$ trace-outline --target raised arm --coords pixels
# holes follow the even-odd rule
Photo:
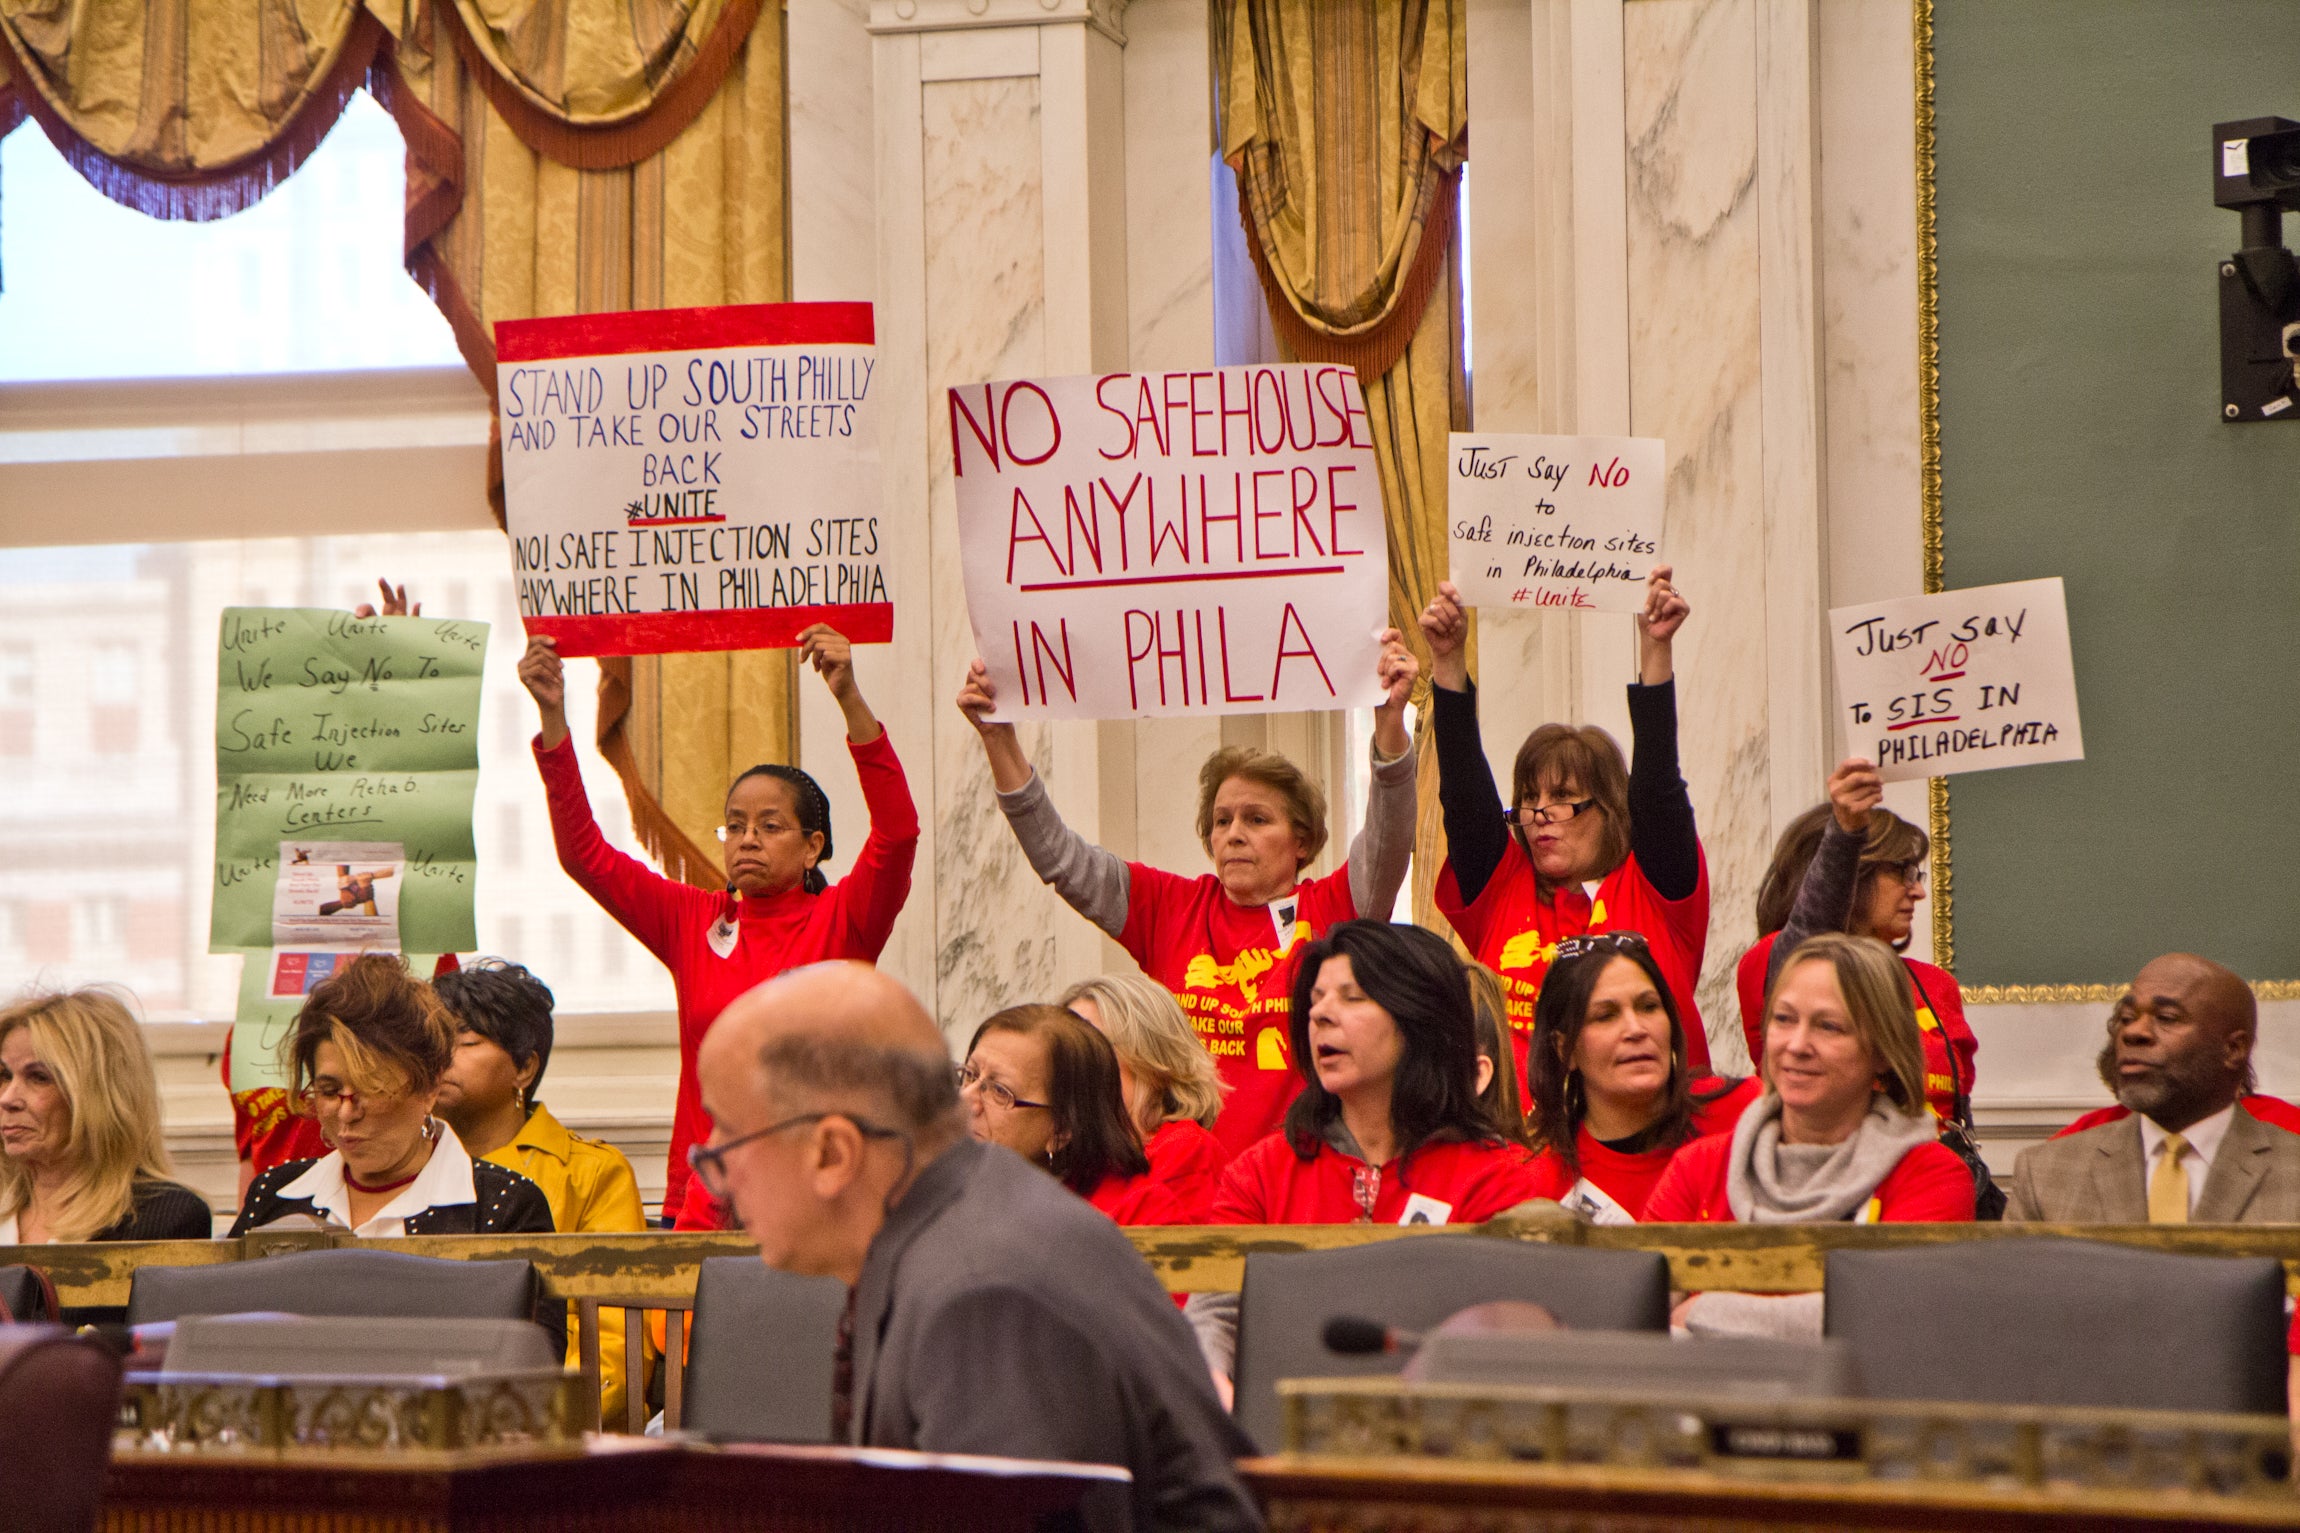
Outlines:
[[[1116,939],[1125,931],[1129,905],[1130,873],[1124,861],[1066,826],[1023,751],[1012,724],[992,721],[988,716],[995,708],[995,691],[982,660],[975,659],[957,699],[959,708],[978,732],[988,758],[1000,808],[1036,874],[1078,912]]]
[[[1446,580],[1420,618],[1420,626],[1432,654],[1432,724],[1439,769],[1439,793],[1449,860],[1461,902],[1466,906],[1476,901],[1505,857],[1508,846],[1507,814],[1482,746],[1477,717],[1476,693],[1466,668],[1467,615],[1460,603],[1458,587]]]
[[[1352,904],[1361,916],[1386,920],[1403,883],[1413,851],[1416,818],[1415,757],[1412,739],[1404,727],[1403,713],[1420,665],[1395,629],[1384,630],[1377,667],[1385,698],[1376,708],[1367,803],[1363,822],[1348,852]]]
[[[1671,583],[1672,568],[1658,565],[1649,575],[1646,608],[1639,616],[1640,682],[1627,689],[1632,728],[1632,759],[1628,785],[1632,850],[1655,891],[1667,900],[1683,900],[1694,893],[1699,881],[1700,850],[1692,803],[1679,766],[1673,675],[1673,641],[1691,609]]]
[[[883,947],[910,891],[921,824],[904,772],[884,730],[862,695],[853,670],[851,642],[827,624],[814,624],[801,632],[798,645],[802,663],[811,664],[841,709],[846,724],[848,745],[870,818],[869,834],[847,875],[834,887],[853,937],[861,950],[874,957]]]
[[[562,867],[595,901],[661,959],[671,952],[674,912],[686,889],[608,844],[595,821],[565,720],[563,664],[550,637],[532,636],[519,664],[518,675],[537,703],[543,725],[533,748],[546,790],[555,846]]]
[[[1791,952],[1806,939],[1819,933],[1849,930],[1858,884],[1859,859],[1866,842],[1868,813],[1882,801],[1882,778],[1872,763],[1860,758],[1847,758],[1832,775],[1828,786],[1833,814],[1814,857],[1808,865],[1788,920],[1776,939],[1767,963],[1766,988],[1767,995]]]

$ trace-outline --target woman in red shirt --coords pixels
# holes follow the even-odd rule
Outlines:
[[[855,682],[848,640],[819,623],[801,633],[800,656],[813,665],[840,706],[872,825],[849,876],[833,885],[820,870],[833,851],[827,799],[809,775],[786,764],[752,767],[729,786],[723,827],[728,886],[722,894],[666,878],[608,845],[593,818],[567,729],[562,665],[551,638],[533,636],[518,668],[538,705],[543,725],[533,747],[547,793],[556,847],[564,871],[669,969],[677,992],[681,1059],[663,1208],[685,1228],[716,1228],[724,1217],[698,1183],[690,1208],[687,1150],[710,1133],[695,1074],[696,1052],[722,1008],[748,989],[792,967],[832,959],[876,960],[908,895],[920,824],[899,761]]]
[[[1528,1070],[1543,1193],[1605,1225],[1635,1223],[1679,1148],[1700,1136],[1728,1131],[1762,1091],[1758,1081],[1693,1074],[1686,1063],[1686,1037],[1670,990],[1646,941],[1635,933],[1605,933],[1567,939],[1559,945],[1539,998]]]
[[[1051,1174],[1122,1226],[1188,1223],[1171,1188],[1153,1177],[1141,1141],[1126,1113],[1116,1053],[1102,1034],[1073,1012],[1057,1006],[1026,1004],[997,1012],[978,1027],[958,1074],[971,1137],[1004,1146]]]
[[[1448,852],[1434,889],[1436,904],[1477,959],[1501,974],[1510,991],[1511,1022],[1520,1070],[1525,1069],[1536,998],[1559,941],[1589,932],[1634,930],[1647,938],[1685,1025],[1688,1065],[1706,1071],[1710,1053],[1694,995],[1705,951],[1710,897],[1703,850],[1677,756],[1672,640],[1690,612],[1665,565],[1650,572],[1645,610],[1638,616],[1640,680],[1627,690],[1635,756],[1625,769],[1618,744],[1603,729],[1544,723],[1525,738],[1514,760],[1511,806],[1503,805],[1480,739],[1475,691],[1466,666],[1467,617],[1449,581],[1419,619],[1432,653],[1432,713]]]
[[[1376,709],[1366,819],[1343,867],[1316,879],[1301,876],[1327,840],[1325,796],[1298,768],[1281,756],[1237,746],[1216,751],[1200,768],[1197,832],[1215,871],[1192,878],[1125,861],[1067,828],[1019,744],[1012,724],[995,720],[996,698],[983,663],[975,660],[957,703],[981,736],[1002,811],[1038,877],[1126,949],[1147,974],[1174,993],[1230,1091],[1213,1131],[1225,1154],[1234,1154],[1276,1127],[1299,1084],[1287,1052],[1287,1002],[1297,944],[1359,914],[1387,916],[1405,876],[1414,837],[1414,752],[1402,715],[1418,666],[1395,630],[1385,630],[1376,668],[1386,697]]]
[[[1912,939],[1915,906],[1922,893],[1930,839],[1925,831],[1882,807],[1882,779],[1870,762],[1848,758],[1829,780],[1829,802],[1803,813],[1784,831],[1757,897],[1758,942],[1740,959],[1736,978],[1743,1030],[1752,1061],[1762,1058],[1765,996],[1772,958],[1820,931],[1843,931],[1880,940],[1898,952],[1915,990],[1916,1014],[1926,1058],[1926,1100],[1942,1123],[1968,1122],[1977,1042],[1965,1018],[1958,984],[1952,973],[1904,954]]]
[[[1103,975],[1072,986],[1057,1002],[1098,1030],[1112,1044],[1127,1112],[1143,1142],[1151,1178],[1170,1190],[1183,1216],[1170,1222],[1200,1222],[1205,1218],[1226,1156],[1209,1130],[1221,1111],[1223,1086],[1211,1058],[1195,1036],[1172,994],[1145,975]]]

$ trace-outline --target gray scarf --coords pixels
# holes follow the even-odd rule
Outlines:
[[[1935,1137],[1934,1121],[1926,1111],[1904,1116],[1886,1096],[1878,1095],[1855,1134],[1835,1145],[1796,1145],[1781,1143],[1781,1099],[1770,1090],[1744,1112],[1734,1131],[1728,1173],[1727,1198],[1735,1219],[1744,1223],[1814,1223],[1846,1220],[1858,1211],[1911,1149]]]

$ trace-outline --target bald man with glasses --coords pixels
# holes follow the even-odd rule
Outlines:
[[[1086,1525],[1098,1533],[1159,1529],[1247,1530],[1263,1525],[1231,1462],[1253,1450],[1218,1404],[1189,1328],[1130,1242],[1108,1218],[1008,1150],[967,1137],[947,1045],[933,1022],[901,985],[863,964],[829,963],[793,971],[749,992],[722,1013],[703,1043],[697,1067],[713,1134],[689,1159],[707,1189],[733,1207],[769,1265],[794,1273],[837,1276],[851,1287],[834,1373],[833,1438],[858,1445],[1117,1465],[1131,1471],[1132,1484],[1097,1487],[1085,1502]]]

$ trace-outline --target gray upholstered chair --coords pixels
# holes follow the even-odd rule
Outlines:
[[[1661,1253],[1581,1250],[1463,1234],[1418,1236],[1326,1251],[1250,1254],[1246,1259],[1237,1342],[1234,1414],[1240,1426],[1266,1453],[1281,1446],[1281,1414],[1275,1386],[1278,1379],[1396,1373],[1404,1361],[1396,1355],[1338,1356],[1324,1347],[1323,1325],[1334,1316],[1356,1316],[1401,1329],[1427,1330],[1469,1306],[1507,1298],[1541,1304],[1571,1329],[1668,1330],[1668,1268]]]
[[[706,1257],[700,1264],[694,1304],[692,1340],[684,1385],[682,1427],[714,1437],[784,1443],[820,1444],[829,1442],[836,1334],[848,1287],[835,1278],[799,1276],[771,1269],[754,1256]]]
[[[121,1367],[115,1355],[91,1341],[68,1337],[53,1326],[0,1326],[0,1457],[15,1469],[0,1476],[5,1504],[0,1519],[14,1533],[93,1533],[120,1399]]]
[[[1825,1332],[1852,1347],[1865,1394],[1875,1398],[2284,1413],[2287,1367],[2284,1269],[2276,1259],[2193,1256],[2055,1238],[1994,1238],[1919,1249],[1830,1252],[1826,1269]]]
[[[179,1319],[184,1316],[271,1312],[310,1316],[443,1318],[510,1318],[536,1321],[564,1347],[565,1305],[538,1305],[540,1286],[533,1264],[524,1260],[460,1261],[361,1247],[289,1253],[247,1261],[185,1267],[145,1266],[134,1272],[127,1315],[130,1325]]]

